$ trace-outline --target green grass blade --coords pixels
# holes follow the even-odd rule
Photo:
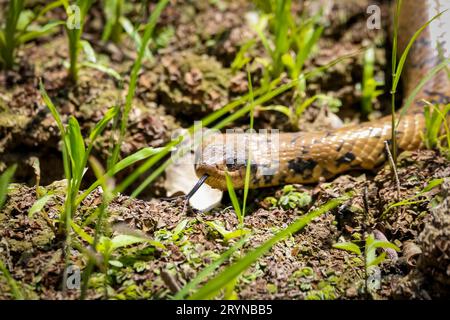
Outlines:
[[[0,52],[4,64],[7,70],[13,67],[14,61],[14,53],[18,43],[16,39],[17,26],[19,21],[20,14],[24,8],[24,0],[11,0],[9,3],[8,10],[6,14],[6,23],[4,31],[4,46]]]
[[[92,63],[96,63],[97,61],[97,57],[95,52],[90,43],[86,40],[81,40],[80,43],[81,47],[83,50],[85,57],[86,60]]]
[[[29,211],[28,216],[30,218],[32,218],[34,214],[38,213],[39,212],[43,209],[45,205],[53,196],[52,194],[47,194],[37,200],[32,206]]]
[[[228,173],[228,172],[225,173],[226,179],[226,183],[228,191],[233,207],[238,218],[239,223],[242,225],[243,223],[243,218],[238,199],[237,198],[234,188],[233,183]]]
[[[122,27],[134,42],[137,50],[141,47],[142,41],[142,40],[138,32],[134,27],[130,20],[125,17],[120,17],[119,21]],[[154,58],[151,52],[147,46],[145,49],[144,57],[148,59]]]
[[[161,243],[152,239],[145,237],[141,236],[122,234],[120,234],[111,239],[112,250],[114,250],[118,248],[129,246],[134,244],[143,243],[147,243],[153,246],[161,249],[165,249],[165,246]]]
[[[283,105],[268,105],[270,106],[259,107],[258,110],[267,111],[274,111],[279,112],[283,114],[288,118],[290,119],[291,117],[291,110],[287,107]]]
[[[96,140],[97,137],[102,133],[106,126],[117,114],[119,110],[120,109],[116,106],[115,106],[106,111],[104,116],[103,117],[95,126],[92,130],[89,136],[89,139],[91,142]]]
[[[394,244],[387,241],[375,240],[374,240],[367,246],[366,250],[369,251],[374,250],[378,248],[387,248],[392,249],[398,252],[400,251],[400,248],[399,248]]]
[[[118,192],[122,192],[138,178],[158,162],[166,155],[170,152],[172,148],[181,142],[184,136],[180,136],[177,140],[173,140],[168,144],[158,153],[146,161],[140,166],[130,175],[122,182],[116,188],[114,193]]]
[[[93,63],[88,61],[84,61],[79,65],[83,66],[98,70],[110,76],[119,81],[122,81],[122,78],[120,74],[115,70],[111,67],[107,66],[97,63]]]
[[[347,251],[360,255],[362,254],[360,249],[359,246],[354,243],[350,242],[341,242],[343,243],[339,243],[333,244],[333,248],[339,249]]]
[[[313,20],[306,25],[307,30],[300,35],[302,39],[300,39],[301,43],[299,46],[299,51],[297,54],[295,66],[295,73],[293,74],[293,78],[297,78],[300,74],[306,61],[311,54],[314,47],[317,43],[319,39],[323,32],[324,28],[323,26],[315,27],[315,21]]]
[[[415,98],[428,81],[432,79],[436,74],[447,67],[450,63],[450,59],[446,59],[430,70],[427,73],[420,81],[418,85],[414,88],[410,95],[407,98],[399,114],[398,120],[395,127],[397,128],[400,122],[402,117],[407,113],[407,111],[413,102]]]
[[[46,91],[42,82],[42,79],[40,79],[39,86],[40,93],[42,97],[42,98],[49,109],[58,126],[61,136],[64,137],[65,135],[65,129],[60,116],[59,113],[49,97]]]
[[[67,136],[69,141],[69,150],[71,158],[73,162],[72,164],[74,177],[78,180],[80,180],[82,176],[84,168],[86,163],[84,159],[85,159],[86,153],[84,141],[79,124],[75,117],[71,116],[69,119],[68,124]]]
[[[130,77],[129,88],[127,94],[123,113],[120,126],[120,133],[119,140],[116,145],[113,151],[112,159],[113,159],[112,163],[115,164],[119,156],[120,147],[123,141],[128,123],[128,119],[132,106],[132,101],[134,97],[137,83],[138,76],[146,50],[146,49],[151,38],[158,19],[163,10],[167,5],[169,0],[160,0],[149,18],[147,25],[145,28],[144,34],[141,45],[139,49],[138,56],[133,66]]]
[[[243,224],[243,219],[245,215],[246,211],[246,205],[249,189],[252,158],[252,154],[250,146],[251,146],[251,140],[253,139],[254,117],[254,101],[253,88],[250,71],[247,69],[248,84],[250,96],[250,100],[249,101],[251,106],[250,113],[250,132],[248,136],[248,145],[249,145],[247,157],[246,170],[244,184],[244,191],[242,209],[242,213],[241,224]]]
[[[397,63],[398,38],[399,17],[402,4],[402,0],[396,0],[396,6],[394,14],[394,19],[393,44],[391,61],[392,75],[393,79],[395,78]]]
[[[71,226],[72,228],[79,237],[85,241],[90,245],[93,245],[94,243],[94,238],[84,231],[82,228],[72,221],[71,222]]]
[[[130,196],[131,198],[135,198],[136,197],[151,183],[160,175],[161,175],[172,162],[172,159],[169,158],[169,159],[157,168],[139,185],[133,192]],[[162,156],[158,157],[158,162],[162,157],[166,154],[162,154],[160,155]],[[150,167],[157,162],[155,161],[154,163],[150,165]]]
[[[14,165],[5,170],[0,176],[0,209],[2,208],[5,202],[8,190],[8,186],[17,168],[17,167],[16,163]]]
[[[6,279],[11,290],[12,296],[17,300],[24,300],[25,298],[19,287],[14,279],[9,272],[9,271],[0,259],[0,271],[4,276]]]
[[[395,70],[395,75],[392,87],[392,91],[395,92],[398,85],[401,74],[408,55],[411,48],[414,43],[418,37],[429,24],[438,18],[444,13],[448,10],[446,10],[436,15],[416,31],[410,40],[407,46],[403,52],[398,64]]]
[[[32,30],[25,33],[18,38],[17,42],[21,44],[25,43],[38,38],[44,36],[51,34],[57,31],[56,27],[57,27],[64,24],[66,22],[61,21],[57,21],[55,22],[51,22],[35,30]]]
[[[371,267],[376,266],[383,262],[384,261],[386,256],[386,252],[382,252],[378,257],[373,257],[373,259],[366,259],[366,269],[368,269]]]
[[[202,125],[207,126],[219,119],[223,116],[232,111],[239,106],[246,103],[250,97],[250,94],[247,94],[228,104],[218,110],[207,116],[202,119]],[[268,86],[264,86],[254,91],[254,95],[257,96],[265,94],[269,91],[274,90],[275,87],[280,83],[281,79],[277,78],[271,82]],[[189,128],[189,132],[193,132],[194,126]]]
[[[153,148],[149,147],[140,150],[133,154],[123,159],[114,165],[105,175],[111,177],[139,161],[144,160],[162,151],[163,148]],[[101,179],[97,179],[94,183],[77,198],[76,203],[78,205],[96,188],[101,184]]]

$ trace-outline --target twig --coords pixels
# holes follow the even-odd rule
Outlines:
[[[399,199],[400,195],[400,184],[398,175],[396,165],[392,156],[389,146],[388,141],[384,141],[385,147],[388,157],[389,162],[393,171],[396,182],[397,192],[397,199]]]

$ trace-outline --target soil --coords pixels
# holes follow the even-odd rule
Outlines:
[[[389,164],[373,172],[356,172],[311,186],[294,185],[294,189],[312,197],[308,205],[287,207],[278,204],[285,193],[282,187],[250,191],[245,226],[250,232],[249,240],[214,275],[307,212],[350,190],[354,196],[337,208],[317,218],[299,232],[280,242],[242,274],[233,290],[239,299],[425,299],[450,297],[449,240],[450,162],[436,151],[422,150],[400,154],[397,164],[399,191]],[[102,23],[101,8],[94,6],[84,37],[93,43],[99,59],[114,67],[125,79],[124,85],[95,69],[81,68],[79,84],[73,86],[68,79],[65,63],[68,59],[67,39],[63,31],[27,44],[19,49],[19,62],[13,71],[0,71],[0,172],[16,162],[18,167],[4,207],[0,211],[0,259],[28,299],[78,299],[81,289],[62,290],[65,265],[64,240],[59,234],[57,221],[66,196],[59,131],[53,117],[41,99],[38,86],[40,78],[65,123],[72,114],[77,118],[85,136],[111,106],[124,102],[131,68],[136,55],[133,43],[127,38],[119,45],[100,41]],[[120,149],[122,158],[147,146],[163,147],[177,128],[186,127],[248,91],[246,72],[233,70],[231,66],[235,56],[246,41],[257,37],[248,25],[244,13],[255,9],[250,1],[190,1],[172,0],[157,24],[157,32],[172,34],[164,44],[153,48],[153,58],[146,61],[141,71],[125,140]],[[111,238],[126,231],[136,233],[158,241],[164,248],[146,243],[120,248],[113,252],[107,274],[99,267],[94,267],[87,295],[88,299],[168,299],[238,240],[226,239],[207,222],[217,222],[229,231],[237,229],[238,220],[229,200],[206,214],[185,207],[182,200],[164,200],[163,175],[138,199],[128,197],[135,184],[109,204],[105,235]],[[369,45],[375,45],[375,75],[387,83],[374,106],[377,115],[386,114],[389,103],[389,71],[386,61],[390,61],[388,31],[389,1],[381,1],[384,28],[370,32],[364,27],[369,0],[342,1],[305,1],[292,9],[298,12],[315,12],[320,5],[328,24],[319,42],[317,53],[307,62],[306,69],[325,65],[340,56],[355,52]],[[341,100],[342,106],[336,114],[346,123],[363,121],[366,117],[360,113],[361,93],[355,86],[362,81],[362,55],[357,55],[308,80],[307,95],[322,93]],[[397,257],[391,256],[376,269],[381,275],[378,289],[367,295],[363,258],[353,253],[333,248],[334,243],[361,239],[371,231],[382,235],[401,249]],[[102,202],[102,190],[96,189],[82,203],[73,221],[92,236],[95,228],[92,215]],[[328,106],[313,104],[304,114],[299,123],[300,130],[317,130],[332,126],[326,119]],[[90,248],[85,239],[75,236],[70,254],[70,264],[85,270],[88,255],[102,261]],[[284,116],[275,112],[256,112],[255,127],[294,130]],[[111,125],[94,146],[93,155],[103,164],[109,156]],[[395,202],[413,197],[433,179],[445,179],[442,184],[423,194],[412,203],[388,209]],[[54,195],[39,213],[29,216],[30,209],[44,189]],[[12,299],[13,295],[6,277],[0,275],[0,299]],[[274,104],[291,104],[294,98],[289,92],[276,98]],[[255,86],[260,82],[262,65],[252,64]],[[264,48],[259,44],[248,53],[253,57],[264,56]],[[89,169],[84,179],[84,188],[95,180]],[[115,177],[118,183],[133,171],[134,166]],[[243,118],[232,125],[245,128],[249,118]],[[36,158],[41,170],[35,170]],[[41,178],[36,191],[37,176]]]

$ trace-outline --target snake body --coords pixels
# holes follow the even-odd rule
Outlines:
[[[391,115],[376,120],[328,131],[310,132],[281,133],[277,136],[270,135],[258,136],[240,133],[217,134],[204,141],[197,159],[195,168],[198,176],[208,175],[206,183],[215,188],[227,190],[225,173],[227,172],[235,188],[244,188],[247,160],[250,148],[250,188],[256,188],[295,183],[313,183],[331,178],[341,173],[357,169],[373,170],[386,160],[385,141],[391,141]],[[450,55],[450,13],[445,12],[440,18],[430,24],[415,41],[409,53],[402,76],[405,97],[409,96],[429,71]],[[450,83],[448,74],[445,70],[438,73],[423,86],[416,96],[409,110],[402,118],[396,130],[398,151],[423,148],[422,135],[425,129],[425,121],[422,98],[432,103],[446,104],[450,102]],[[413,0],[403,2],[399,18],[398,42],[400,51],[405,48],[409,40],[418,29],[438,13],[450,8],[450,0]]]

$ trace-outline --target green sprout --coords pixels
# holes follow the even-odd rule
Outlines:
[[[392,150],[392,154],[394,162],[395,163],[397,159],[397,144],[396,129],[400,120],[400,118],[396,123],[395,102],[395,96],[402,72],[409,53],[414,43],[421,34],[428,26],[431,23],[442,15],[446,10],[434,16],[416,31],[409,41],[400,58],[397,63],[397,49],[398,38],[399,18],[402,0],[397,0],[394,21],[393,53],[392,54],[392,73],[391,102],[391,122]],[[417,93],[419,89],[423,86],[424,82],[428,77],[426,76],[418,85],[411,95],[406,101],[403,107],[401,115],[404,114],[409,107],[414,97]],[[430,75],[436,72],[441,68],[445,68],[448,63],[448,59],[429,71],[429,75]]]
[[[13,165],[3,172],[0,176],[0,209],[2,208],[5,202],[8,190],[8,187],[13,176],[17,168],[17,165]],[[17,300],[23,300],[24,296],[17,283],[11,275],[8,269],[0,259],[0,272],[6,279],[10,287],[12,296]]]
[[[361,103],[362,111],[366,116],[373,112],[373,101],[384,92],[381,90],[377,90],[378,87],[383,85],[383,83],[378,81],[374,78],[375,51],[374,47],[369,47],[366,51],[364,57],[363,71],[362,90],[362,101]]]
[[[63,2],[67,15],[67,21],[65,25],[69,43],[69,60],[70,58],[69,75],[70,79],[76,84],[78,80],[78,70],[79,72],[78,60],[79,54],[82,47],[81,38],[83,31],[85,20],[88,12],[91,6],[92,6],[93,0],[76,0],[71,6],[67,0]]]
[[[450,104],[439,106],[440,105],[435,105],[425,101],[426,102],[425,111],[425,119],[426,129],[424,137],[425,144],[428,149],[438,148],[443,155],[450,159],[450,132],[448,120],[448,115],[450,112]],[[444,134],[442,134],[442,127],[444,130]]]
[[[311,196],[307,193],[303,192],[299,192],[295,190],[294,186],[290,185],[283,186],[283,193],[279,200],[278,199],[277,205],[285,209],[303,208],[307,207],[311,204],[312,200]]]
[[[369,278],[375,271],[377,266],[381,264],[385,260],[386,256],[386,252],[382,252],[381,254],[377,255],[377,249],[380,248],[388,249],[392,249],[396,251],[401,251],[398,247],[392,243],[388,241],[376,240],[373,234],[370,234],[366,237],[364,249],[364,252],[361,251],[360,247],[356,244],[352,242],[347,242],[337,243],[333,245],[333,248],[344,250],[358,255],[363,257],[365,272],[365,286],[366,292],[370,292],[369,282]]]
[[[268,66],[271,76],[278,77],[283,70],[287,70],[292,80],[296,79],[301,75],[305,62],[311,55],[322,33],[324,28],[319,22],[321,13],[309,18],[304,17],[301,23],[297,24],[295,17],[291,11],[291,0],[276,0],[274,1],[269,1],[263,5],[260,0],[256,4],[266,12],[254,26],[259,38],[270,58],[270,63]],[[266,36],[264,28],[269,25],[269,36]]]
[[[4,26],[0,22],[0,67],[6,69],[10,69],[15,65],[16,52],[17,48],[21,45],[42,36],[47,35],[55,31],[55,27],[61,24],[61,22],[49,22],[43,26],[39,26],[34,23],[47,12],[55,6],[53,2],[45,6],[43,9],[36,13],[29,10],[25,10],[25,0],[11,0],[7,9]]]
[[[8,191],[8,187],[11,180],[17,168],[17,165],[13,165],[4,171],[0,176],[0,209],[2,208],[5,202]]]
[[[124,0],[103,0],[103,7],[105,15],[106,23],[102,36],[102,40],[106,41],[110,40],[116,43],[120,42],[120,39],[122,28],[120,20],[123,15],[124,7]]]

